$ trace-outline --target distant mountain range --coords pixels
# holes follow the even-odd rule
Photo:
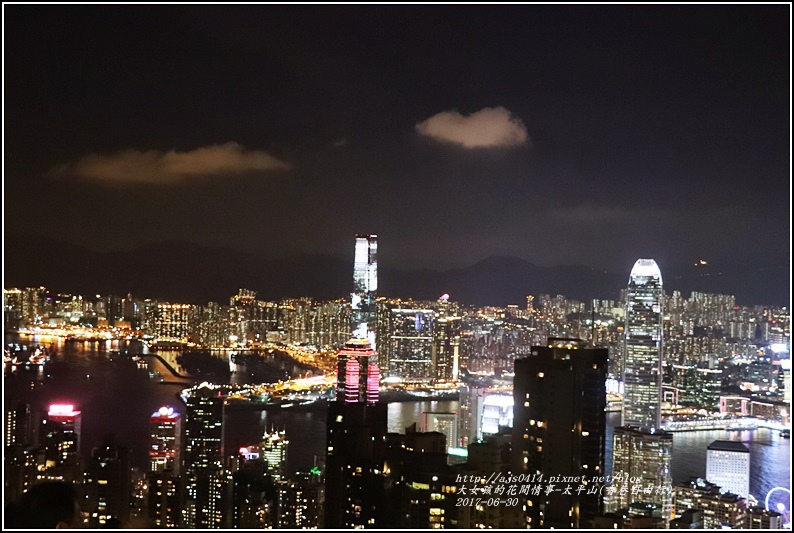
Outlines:
[[[44,286],[60,292],[83,294],[123,294],[192,303],[225,302],[242,287],[256,290],[260,299],[275,300],[287,297],[310,296],[320,300],[347,297],[352,287],[352,265],[349,260],[323,255],[304,255],[275,259],[221,247],[209,247],[181,241],[171,241],[148,245],[127,251],[102,253],[52,239],[11,234],[4,238],[5,264],[4,287]],[[616,299],[627,283],[629,272],[611,272],[583,266],[541,267],[515,257],[491,257],[475,264],[442,272],[431,270],[400,270],[381,263],[379,267],[379,295],[405,298],[434,299],[445,292],[463,304],[504,306],[510,304],[524,305],[527,294],[562,294],[569,298],[588,300],[593,298]],[[790,269],[787,264],[779,267],[725,268],[715,271],[692,267],[679,271],[663,270],[665,290],[681,290],[687,297],[691,291],[734,294],[742,305],[789,305]]]

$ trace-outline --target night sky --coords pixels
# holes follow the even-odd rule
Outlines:
[[[41,235],[103,252],[170,240],[229,247],[275,258],[312,252],[352,258],[353,233],[378,233],[380,259],[396,269],[463,267],[490,256],[515,256],[543,266],[578,264],[628,272],[637,257],[653,257],[663,268],[688,265],[703,257],[715,265],[788,266],[790,253],[789,6],[366,6],[66,6],[4,5],[4,199],[5,232]]]

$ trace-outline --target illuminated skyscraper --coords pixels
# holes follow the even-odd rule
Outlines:
[[[161,472],[165,470],[171,470],[175,475],[179,475],[181,468],[181,461],[182,423],[180,414],[171,407],[162,407],[152,414],[150,420],[151,443],[150,450],[150,472]]]
[[[225,397],[219,387],[204,383],[184,392],[186,404],[185,427],[185,469],[187,501],[184,517],[184,526],[192,528],[222,528],[224,524],[223,502],[225,489],[225,479],[223,475],[223,421]]]
[[[81,412],[75,410],[73,405],[59,404],[54,404],[49,406],[46,419],[42,421],[42,432],[45,449],[45,479],[63,479],[69,481],[78,482],[82,479],[80,463]]]
[[[286,438],[286,434],[284,430],[265,433],[261,446],[261,452],[263,457],[267,463],[267,473],[272,477],[274,481],[279,481],[285,478],[287,473],[287,451],[289,442]]]
[[[149,495],[149,515],[157,527],[179,527],[181,521],[182,499],[184,494],[182,480],[180,476],[181,466],[182,420],[180,414],[171,407],[162,407],[151,415],[150,422],[151,443],[149,452],[150,458],[150,469],[148,477]]]
[[[354,288],[351,301],[352,315],[352,337],[357,338],[366,338],[372,346],[376,346],[376,301],[378,280],[377,273],[377,235],[357,235],[355,245],[354,268]]]
[[[622,416],[622,426],[651,429],[660,427],[661,421],[662,341],[663,313],[662,304],[663,300],[662,277],[656,262],[651,259],[638,259],[631,272],[628,287],[625,336],[624,393]]]
[[[630,274],[627,295],[624,370],[623,427],[615,428],[613,439],[613,475],[619,479],[613,483],[615,490],[606,500],[607,512],[613,512],[627,508],[634,503],[654,504],[661,519],[666,523],[672,518],[672,497],[671,459],[674,435],[657,430],[661,424],[661,400],[663,312],[662,276],[658,266],[653,259],[638,259]],[[646,492],[649,487],[653,487],[650,493]]]
[[[579,479],[589,479],[604,476],[606,419],[606,392],[605,387],[608,353],[607,349],[593,349],[581,340],[550,338],[547,346],[532,346],[530,356],[515,359],[513,440],[514,474],[556,476],[561,475]],[[589,492],[579,491],[541,493],[528,496],[526,510],[526,526],[530,528],[586,528],[587,521],[602,513],[603,507],[601,487],[591,481],[593,490]]]

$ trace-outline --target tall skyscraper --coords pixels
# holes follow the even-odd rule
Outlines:
[[[606,394],[605,385],[608,361],[608,350],[588,348],[583,340],[550,338],[548,346],[532,346],[530,356],[515,359],[513,442],[514,472],[518,474],[542,474],[547,477],[560,475],[589,479],[604,476],[604,463],[606,420]],[[592,493],[574,491],[542,493],[528,497],[526,525],[531,528],[585,528],[586,521],[601,513],[603,505],[600,487]]]
[[[627,508],[634,503],[654,504],[660,518],[666,523],[672,519],[672,488],[671,463],[673,435],[659,430],[661,423],[661,397],[663,342],[663,297],[661,272],[653,259],[638,259],[633,267],[630,275],[626,299],[626,311],[623,408],[622,415],[623,427],[615,428],[613,439],[613,475],[618,479],[612,483],[614,491],[606,499],[607,512],[614,512]]]
[[[81,481],[82,477],[80,453],[81,435],[81,412],[75,410],[72,404],[54,404],[49,406],[46,418],[42,422],[42,433],[45,449],[45,479],[62,479],[75,482]]]
[[[171,407],[162,407],[150,416],[150,433],[151,437],[149,473],[147,477],[149,489],[149,515],[156,527],[180,527],[184,493],[182,480],[180,476],[182,459],[182,417]]]
[[[352,317],[352,337],[357,338],[363,338],[368,339],[372,347],[376,346],[376,301],[378,284],[377,267],[377,235],[357,234],[355,244],[354,267],[354,288],[351,301]]]
[[[750,462],[750,451],[742,442],[718,440],[711,443],[707,449],[707,459],[706,480],[719,486],[724,490],[748,499],[749,494]]]
[[[347,528],[378,527],[382,524],[385,486],[384,468],[387,427],[387,404],[378,402],[379,372],[374,361],[377,355],[368,342],[361,339],[355,339],[348,342],[339,355],[339,378],[337,399],[329,404],[327,428],[325,528]]]
[[[186,508],[183,513],[184,525],[191,528],[224,528],[223,504],[226,482],[223,471],[223,422],[225,397],[219,388],[206,383],[202,384],[184,392],[186,404],[185,425],[185,470],[187,501]]]
[[[628,287],[625,334],[624,393],[622,416],[622,425],[648,429],[661,427],[661,415],[662,353],[663,303],[662,277],[659,268],[653,259],[638,259],[630,274]]]

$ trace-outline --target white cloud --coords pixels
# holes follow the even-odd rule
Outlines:
[[[127,150],[111,155],[92,154],[84,157],[74,163],[58,167],[52,172],[57,176],[74,176],[106,183],[140,183],[169,184],[178,182],[190,177],[226,175],[253,171],[286,170],[292,166],[263,151],[249,150],[234,142],[201,147],[185,152],[151,150],[147,151]]]
[[[492,108],[484,108],[467,116],[463,115],[456,111],[445,111],[432,116],[416,125],[417,132],[440,141],[456,144],[468,148],[510,147],[526,143],[528,139],[526,127],[519,118],[512,116],[511,112],[502,106]]]

